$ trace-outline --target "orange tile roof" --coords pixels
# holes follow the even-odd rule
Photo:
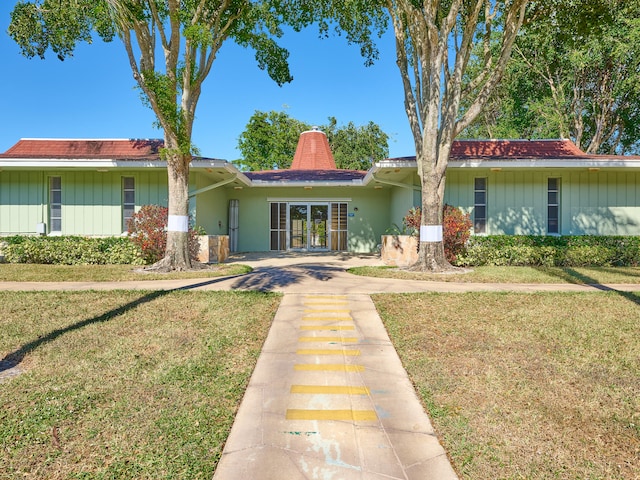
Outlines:
[[[314,130],[303,132],[300,136],[299,140],[292,164],[290,170],[336,170],[337,168],[326,135],[319,130],[315,129]]]
[[[640,161],[640,156],[626,155],[614,155],[588,154],[580,150],[571,140],[565,139],[561,140],[457,140],[453,142],[449,160],[456,161],[481,160],[506,161],[529,160],[553,160],[582,161],[586,160],[615,161]],[[406,156],[386,160],[393,161],[416,161],[416,156]]]
[[[504,159],[535,158],[573,158],[578,157],[583,158],[587,156],[569,140],[459,140],[453,142],[450,158],[455,159],[481,158]]]
[[[0,154],[0,158],[53,158],[76,159],[159,159],[159,150],[163,145],[163,140],[155,139],[126,139],[104,140],[98,139],[94,140],[72,139],[22,139],[3,154]]]

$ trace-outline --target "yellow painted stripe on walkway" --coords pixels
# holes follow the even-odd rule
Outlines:
[[[322,337],[299,337],[298,340],[300,342],[335,342],[354,343],[358,341],[358,337],[340,337],[336,336],[330,337]]]
[[[332,371],[355,372],[363,372],[366,368],[362,365],[331,364],[294,364],[294,370],[299,371]]]
[[[310,298],[304,300],[304,305],[349,305],[349,300],[341,300],[338,298]]]
[[[357,356],[361,354],[360,350],[340,349],[300,349],[296,351],[296,354],[301,355],[336,355],[353,356]]]
[[[316,320],[327,321],[331,320],[332,321],[353,321],[353,318],[350,316],[312,316],[306,315],[301,319],[304,321],[311,321]]]
[[[346,302],[343,303],[339,302],[304,302],[304,306],[306,307],[310,307],[315,305],[319,306],[332,307],[340,305],[345,305],[348,303]]]
[[[345,299],[348,297],[345,295],[305,295],[305,298],[327,299],[334,299],[332,298],[339,299]]]
[[[366,387],[346,386],[313,385],[292,385],[291,388],[290,393],[295,394],[335,394],[358,395],[368,395],[370,390]]]
[[[338,313],[349,314],[351,310],[349,309],[306,309],[305,308],[304,313]]]
[[[352,331],[355,330],[355,326],[350,325],[344,326],[346,325],[337,325],[339,326],[331,325],[304,325],[300,326],[300,330],[340,330],[344,331],[348,330]]]
[[[286,420],[315,420],[360,421],[377,421],[377,413],[373,410],[309,410],[289,409],[286,413]]]

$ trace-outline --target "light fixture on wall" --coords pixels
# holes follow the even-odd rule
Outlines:
[[[105,168],[100,168],[96,170],[98,171],[96,172],[105,173],[109,171],[109,170]]]
[[[314,187],[310,186],[304,186],[303,188],[306,190],[310,190]]]
[[[375,184],[374,189],[378,190],[383,188],[383,186],[381,185],[376,185]]]
[[[241,186],[236,186],[235,185],[234,190],[241,190],[244,188]]]
[[[589,167],[588,170],[590,172],[596,172],[600,170],[600,168],[598,167]]]
[[[490,169],[493,172],[498,172],[502,171],[502,168],[500,167],[494,167]]]

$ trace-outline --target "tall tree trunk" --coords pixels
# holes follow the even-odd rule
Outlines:
[[[164,258],[154,265],[154,269],[165,270],[187,270],[193,267],[189,254],[188,232],[189,220],[189,200],[188,196],[189,180],[189,167],[192,155],[181,153],[176,149],[168,148],[166,155],[168,178],[168,191],[169,195],[168,206],[167,244]],[[165,144],[173,144],[169,140]]]
[[[450,148],[446,143],[438,147],[425,151],[425,146],[436,141],[437,133],[433,132],[425,132],[424,137],[423,148],[418,151],[417,160],[422,166],[421,173],[421,194],[422,200],[421,204],[422,212],[418,260],[409,269],[413,271],[427,271],[436,272],[449,271],[455,268],[447,260],[444,252],[443,229],[444,196],[446,179],[446,169],[441,169],[442,163],[437,160],[443,153],[448,159]],[[436,158],[427,159],[426,156],[435,156]],[[434,139],[428,139],[431,135]]]

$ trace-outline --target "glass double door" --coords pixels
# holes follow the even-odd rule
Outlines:
[[[329,204],[289,203],[289,248],[293,250],[328,250],[329,228],[328,220],[329,218]]]

